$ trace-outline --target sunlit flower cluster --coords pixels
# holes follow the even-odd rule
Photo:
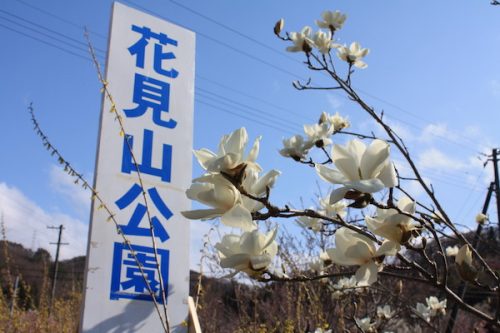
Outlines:
[[[290,52],[304,52],[308,55],[314,48],[323,55],[329,54],[332,49],[337,49],[337,54],[338,58],[346,62],[350,65],[362,69],[368,66],[362,59],[369,54],[369,49],[361,47],[358,42],[351,43],[349,47],[346,45],[341,45],[334,42],[334,36],[336,32],[343,27],[347,16],[337,11],[324,11],[322,14],[322,19],[314,21],[320,29],[325,29],[328,31],[319,30],[313,34],[313,29],[309,26],[304,26],[300,32],[292,32],[288,33],[288,38],[294,45],[288,46],[286,50]],[[279,37],[284,25],[284,20],[280,19],[275,25],[274,30],[275,34]]]
[[[446,308],[447,300],[445,299],[441,301],[435,296],[431,296],[426,299],[426,303],[425,305],[421,303],[417,303],[416,307],[416,311],[418,315],[428,322],[433,318],[439,315],[446,315]]]
[[[455,256],[457,255],[459,250],[458,246],[450,246],[445,249],[446,255],[452,257],[450,256]]]
[[[219,251],[220,263],[221,267],[225,268],[229,268],[244,272],[251,276],[259,276],[261,272],[267,269],[276,255],[278,247],[275,241],[277,230],[276,228],[266,234],[261,233],[256,229],[249,232],[245,232],[240,235],[232,234],[224,235],[221,241],[214,246]]]
[[[375,234],[397,243],[400,244],[405,243],[410,239],[412,231],[419,228],[419,224],[410,217],[415,213],[416,203],[407,197],[402,197],[397,204],[397,208],[403,213],[399,213],[395,208],[387,209],[383,209],[377,208],[377,213],[376,217],[365,216],[365,220],[369,230]]]
[[[362,60],[365,56],[369,54],[369,49],[365,48],[362,48],[358,42],[354,42],[348,47],[345,45],[338,47],[338,52],[337,54],[340,59],[345,61],[352,65],[361,69],[367,68],[367,64]]]
[[[390,319],[394,316],[395,312],[396,311],[392,311],[390,306],[389,305],[385,305],[383,306],[378,306],[377,309],[377,317],[381,318],[382,319],[386,319],[386,320]]]
[[[375,333],[376,331],[376,322],[372,322],[370,317],[366,317],[361,319],[355,318],[355,320],[356,324],[362,332],[367,333]]]
[[[228,135],[223,136],[219,144],[217,154],[205,148],[193,152],[201,166],[206,172],[203,176],[193,179],[193,183],[186,191],[187,197],[209,207],[181,212],[187,219],[199,219],[203,220],[220,218],[221,223],[227,226],[241,229],[244,233],[240,235],[233,234],[225,235],[216,246],[220,255],[221,266],[225,268],[232,268],[252,275],[259,274],[270,265],[277,252],[277,245],[275,241],[276,231],[265,235],[259,232],[257,224],[253,221],[252,214],[263,208],[262,203],[251,198],[264,196],[273,185],[280,174],[278,170],[272,170],[261,176],[262,169],[256,162],[260,146],[260,137],[255,140],[249,153],[244,155],[248,141],[248,136],[245,128],[241,128]]]
[[[332,289],[333,291],[332,296],[334,299],[338,299],[342,297],[351,293],[355,293],[363,289],[358,286],[358,282],[354,276],[352,276],[349,278],[345,277],[340,279],[336,283],[332,285]]]
[[[317,124],[305,125],[303,128],[306,135],[306,139],[299,134],[283,140],[283,148],[279,151],[282,156],[286,157],[290,157],[297,161],[304,160],[310,150],[314,147],[322,148],[332,144],[331,136],[335,133],[350,126],[348,119],[339,115],[338,112],[334,116],[323,111]]]
[[[337,169],[332,169],[320,164],[316,164],[316,171],[322,179],[333,184],[339,184],[343,186],[333,191],[330,196],[330,203],[332,204],[344,198],[353,196],[352,190],[358,193],[374,193],[386,188],[397,186],[397,179],[395,170],[392,162],[389,157],[389,143],[378,139],[374,140],[368,147],[360,140],[355,139],[348,142],[346,146],[335,144],[332,149],[332,160]]]
[[[336,247],[326,250],[329,256],[334,263],[346,266],[351,266],[355,265],[360,266],[355,273],[356,280],[359,286],[367,286],[372,284],[377,281],[378,272],[383,269],[382,261],[385,256],[396,255],[398,248],[398,244],[388,240],[384,241],[381,246],[377,248],[374,241],[366,236],[356,231],[351,230],[346,227],[341,227],[335,234],[335,241]]]

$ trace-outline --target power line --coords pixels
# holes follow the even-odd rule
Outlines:
[[[28,7],[60,21],[66,24],[70,25],[79,29],[82,30],[84,29],[84,26],[81,26],[71,21],[56,15],[45,10],[41,8],[37,7],[22,0],[18,0],[16,1]],[[90,33],[91,31],[93,35],[103,39],[107,39],[108,38],[104,35],[98,32],[89,29]]]
[[[261,116],[268,118],[268,119],[286,124],[291,124],[300,128],[304,125],[294,122],[289,119],[285,119],[280,117],[276,115],[267,113],[261,110],[236,101],[226,97],[209,91],[203,88],[198,87],[197,92],[203,94],[215,97],[223,102],[228,102],[240,107],[240,110],[246,109],[256,111]]]
[[[247,116],[242,114],[236,113],[224,108],[221,108],[212,104],[202,101],[197,98],[195,98],[196,101],[201,104],[212,108],[218,111],[224,112],[240,118],[242,118],[252,122],[257,123],[263,126],[267,127],[289,134],[293,133],[293,131],[267,123],[261,121]]]
[[[89,59],[87,58],[82,56],[74,53],[65,49],[63,49],[53,44],[23,33],[14,29],[4,26],[1,23],[0,26],[10,30],[21,34],[25,36],[36,40],[63,51],[79,57],[85,59]],[[467,188],[460,184],[448,182],[445,181],[440,178],[439,181],[442,182],[450,184],[455,186],[460,187],[467,189],[471,188]],[[228,111],[230,110],[224,109],[226,110],[222,110],[223,112],[230,113],[234,115],[237,115],[233,112]],[[265,126],[269,125],[259,121],[254,121],[255,122],[260,124],[264,126]],[[293,133],[293,131],[286,130],[280,129],[283,131],[289,133]],[[243,118],[252,121],[252,119],[248,117],[241,117]],[[212,105],[209,106],[216,108],[216,106]],[[246,107],[251,108],[251,107],[246,106]],[[275,128],[277,127],[272,127]]]
[[[275,104],[259,97],[254,95],[249,94],[219,82],[215,81],[203,76],[196,74],[196,78],[206,81],[225,89],[254,100],[261,102],[274,108],[280,110],[287,112],[287,113],[291,113],[304,119],[310,120],[310,117],[305,116],[305,115],[288,108]]]
[[[209,36],[201,32],[194,30],[197,34],[212,41],[255,60],[273,68],[276,70],[286,73],[292,76],[297,77],[297,75],[287,70],[273,64],[267,61],[236,48],[228,44],[216,39]],[[409,112],[400,107],[385,100],[381,99],[362,90],[357,89],[362,93],[380,101],[403,112],[410,114],[413,116],[418,118],[425,122],[429,122],[423,118]],[[470,150],[475,152],[478,150],[476,148],[472,148],[461,143],[450,139],[444,136],[437,134],[432,134],[454,144]],[[124,0],[127,2],[146,12],[158,16],[157,14],[146,8],[134,2],[129,0]],[[396,117],[390,115],[390,117],[402,122],[409,126],[419,129],[423,128],[413,124]],[[253,38],[246,35],[242,34],[246,38],[252,40]],[[168,19],[176,24],[180,25],[180,24],[170,19]],[[348,99],[347,96],[341,95],[343,98]],[[470,138],[463,137],[466,139],[470,141]],[[225,27],[231,31],[232,28]],[[57,17],[56,15],[52,14],[52,15]],[[303,80],[305,78],[299,78]],[[160,16],[165,19],[167,18]]]
[[[203,18],[208,21],[225,29],[258,45],[276,53],[283,57],[300,64],[302,64],[302,62],[268,45],[263,43],[256,39],[216,20],[189,7],[174,0],[168,0],[172,3],[198,16]],[[361,89],[357,88],[355,89],[362,94],[379,101],[411,116],[424,122],[428,122],[428,120],[397,105],[388,101],[371,94]],[[464,136],[460,135],[468,141],[472,142],[472,140]]]
[[[276,49],[266,44],[262,43],[262,42],[231,27],[220,22],[185,5],[173,0],[168,0],[173,4],[182,8],[200,17],[229,31],[254,43],[275,53],[285,58],[294,62],[302,64],[300,61],[295,58],[289,56],[281,50]]]
[[[0,12],[24,22],[47,31],[58,36],[60,36],[68,40],[85,47],[83,50],[87,52],[87,45],[86,43],[54,30],[53,30],[29,20],[1,9],[0,8]],[[57,40],[63,43],[67,43],[61,40],[46,34],[42,33],[39,31],[6,18],[2,18],[4,19],[30,30],[43,35]],[[106,52],[100,48],[95,48],[96,52],[104,54]]]
[[[0,23],[0,27],[6,29],[24,36],[42,43],[44,44],[55,48],[66,53],[88,61],[92,61],[92,60],[89,55],[88,57],[73,52],[69,50],[63,48],[57,45],[40,39],[32,36],[20,31],[4,25]]]

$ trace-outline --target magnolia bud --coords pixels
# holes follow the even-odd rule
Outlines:
[[[477,223],[483,225],[481,224],[485,224],[488,219],[488,216],[482,213],[479,213],[475,218],[475,219]]]
[[[329,118],[327,113],[326,112],[322,112],[322,114],[320,116],[318,123],[320,125],[324,123],[328,122]]]
[[[403,289],[403,281],[401,280],[400,279],[396,285],[396,292],[399,296],[402,293]]]
[[[469,246],[465,243],[459,250],[455,258],[456,267],[459,274],[462,279],[466,281],[471,282],[475,281],[477,275],[477,271],[472,264],[472,252]]]
[[[279,36],[284,27],[284,19],[282,18],[278,21],[277,21],[274,27],[274,31],[275,35]]]

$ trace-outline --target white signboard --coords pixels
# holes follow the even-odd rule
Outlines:
[[[167,295],[168,318],[172,332],[186,332],[184,323],[188,314],[187,300],[189,289],[189,223],[179,212],[190,209],[190,202],[185,196],[185,190],[191,184],[195,37],[191,31],[118,3],[114,2],[106,72],[106,81],[124,123],[124,132],[120,132],[115,113],[109,112],[113,105],[105,98],[103,103],[95,177],[95,187],[115,215],[120,230],[131,243],[126,243],[97,201],[93,203],[88,247],[83,314],[81,332],[163,332],[161,322],[154,305],[153,296],[163,314],[162,293]],[[153,246],[149,220],[153,224],[157,250]],[[139,181],[137,168],[144,182]],[[143,194],[149,208],[149,218]]]

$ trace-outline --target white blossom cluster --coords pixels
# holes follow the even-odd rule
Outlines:
[[[279,151],[282,156],[291,158],[297,161],[304,160],[310,150],[314,147],[322,148],[332,144],[331,136],[345,128],[350,126],[348,119],[339,115],[337,111],[333,116],[323,111],[317,124],[305,125],[303,128],[307,138],[305,138],[300,135],[295,135],[289,138],[283,140],[283,148]]]
[[[260,137],[255,140],[249,152],[245,154],[248,138],[246,130],[242,128],[222,137],[217,153],[205,148],[193,152],[206,173],[200,177],[194,179],[193,183],[186,193],[189,198],[209,207],[205,209],[199,209],[182,212],[185,217],[192,219],[209,219],[220,218],[221,224],[240,229],[242,234],[225,235],[216,247],[219,252],[221,266],[245,272],[251,276],[258,276],[268,269],[277,252],[276,237],[276,228],[266,234],[261,233],[251,214],[259,211],[265,206],[256,199],[266,196],[280,174],[279,170],[272,170],[264,174],[257,161],[260,145]],[[394,187],[397,183],[396,173],[389,155],[389,143],[376,139],[368,145],[357,139],[349,141],[346,145],[334,144],[329,137],[334,130],[334,122],[330,119],[339,119],[324,113],[320,118],[324,121],[317,126],[305,126],[305,131],[309,138],[309,146],[322,140],[322,145],[332,144],[331,157],[334,168],[319,164],[314,165],[318,176],[329,183],[339,185],[325,198],[320,199],[318,213],[328,218],[336,219],[345,217],[348,203],[345,199],[358,201],[384,189]],[[368,286],[377,281],[378,272],[382,270],[384,257],[393,256],[400,250],[400,246],[410,240],[413,231],[420,227],[410,218],[415,212],[415,202],[404,196],[393,209],[377,209],[375,216],[366,215],[365,221],[368,229],[374,236],[356,227],[343,226],[335,231],[335,247],[327,249],[325,254],[330,262],[346,266],[359,266],[354,276],[358,286]],[[296,220],[300,225],[316,232],[322,231],[323,223],[319,217],[301,216]],[[361,209],[367,205],[354,206]]]
[[[408,197],[392,198],[390,206],[379,206],[373,216],[364,212],[366,226],[352,225],[344,221],[347,207],[362,209],[373,203],[373,195],[383,190],[395,187],[398,183],[395,167],[390,157],[390,144],[377,138],[367,144],[359,139],[350,140],[344,145],[334,143],[331,136],[351,125],[347,119],[337,113],[333,115],[323,112],[316,124],[304,125],[305,136],[297,135],[283,141],[284,147],[279,151],[281,155],[314,166],[318,177],[335,187],[326,198],[321,198],[315,214],[297,214],[297,223],[315,232],[323,232],[324,220],[337,221],[342,226],[335,231],[335,246],[326,249],[320,258],[311,263],[311,268],[320,275],[324,272],[326,262],[346,266],[357,266],[355,273],[348,283],[360,287],[368,286],[377,281],[378,273],[383,270],[386,257],[396,256],[402,245],[412,242],[421,225],[412,218],[416,211],[416,203]],[[248,135],[244,127],[222,137],[217,152],[204,148],[193,152],[206,174],[194,179],[186,193],[187,197],[209,207],[182,212],[185,217],[191,219],[220,219],[221,224],[242,230],[225,236],[216,245],[222,267],[244,272],[256,278],[270,269],[278,248],[276,241],[277,229],[262,233],[254,219],[266,206],[269,194],[280,172],[274,169],[265,174],[257,161],[261,137],[257,138],[247,154]],[[344,26],[346,15],[328,11],[322,14],[322,19],[315,22],[321,30],[312,36],[312,28],[306,27],[300,32],[289,33],[289,39],[295,44],[287,50],[308,52],[307,48],[316,48],[320,51],[334,47],[333,34]],[[354,43],[349,48],[337,45],[339,58],[357,67],[365,67],[361,60],[369,51]],[[312,148],[322,149],[333,166],[317,163],[306,157]],[[279,36],[285,22],[281,20],[275,25],[275,33]],[[339,291],[347,288],[339,285]]]
[[[342,28],[347,17],[338,11],[326,11],[322,13],[322,20],[316,20],[316,24],[320,29],[314,33],[312,28],[308,26],[303,27],[300,32],[291,32],[287,34],[288,38],[293,44],[285,49],[290,52],[304,52],[308,54],[314,49],[324,56],[330,53],[331,49],[336,49],[338,58],[346,62],[350,65],[362,69],[368,66],[362,59],[369,54],[369,49],[363,47],[357,42],[350,43],[350,46],[337,44],[334,39],[334,34]],[[275,33],[279,36],[284,27],[284,20],[282,19],[275,25]],[[321,29],[327,29],[325,31]]]
[[[263,175],[261,167],[256,162],[258,156],[260,144],[260,137],[255,140],[249,152],[246,156],[245,151],[248,141],[248,136],[245,128],[241,128],[223,137],[220,142],[217,153],[204,148],[193,152],[196,158],[206,173],[200,177],[193,179],[193,183],[186,193],[187,197],[210,207],[206,209],[200,209],[181,212],[186,218],[202,220],[220,218],[221,223],[228,226],[241,229],[242,233],[224,235],[221,241],[215,245],[219,253],[221,267],[230,268],[244,272],[251,276],[257,276],[268,268],[277,253],[278,247],[275,241],[277,229],[272,230],[266,234],[259,232],[257,224],[253,221],[251,213],[263,208],[261,203],[242,194],[236,186],[235,181],[247,194],[257,197],[263,196],[269,188],[273,186],[280,172],[276,170],[272,170]]]
[[[333,284],[331,288],[332,288],[333,291],[332,296],[334,299],[338,299],[343,297],[349,294],[354,293],[360,292],[362,288],[358,288],[358,283],[355,277],[353,276],[349,278],[345,277],[338,280],[337,283]]]
[[[447,300],[445,299],[441,301],[435,296],[431,296],[426,299],[426,303],[425,305],[421,303],[417,303],[416,308],[416,313],[422,318],[428,322],[430,322],[432,318],[437,316],[446,314],[446,306]]]

